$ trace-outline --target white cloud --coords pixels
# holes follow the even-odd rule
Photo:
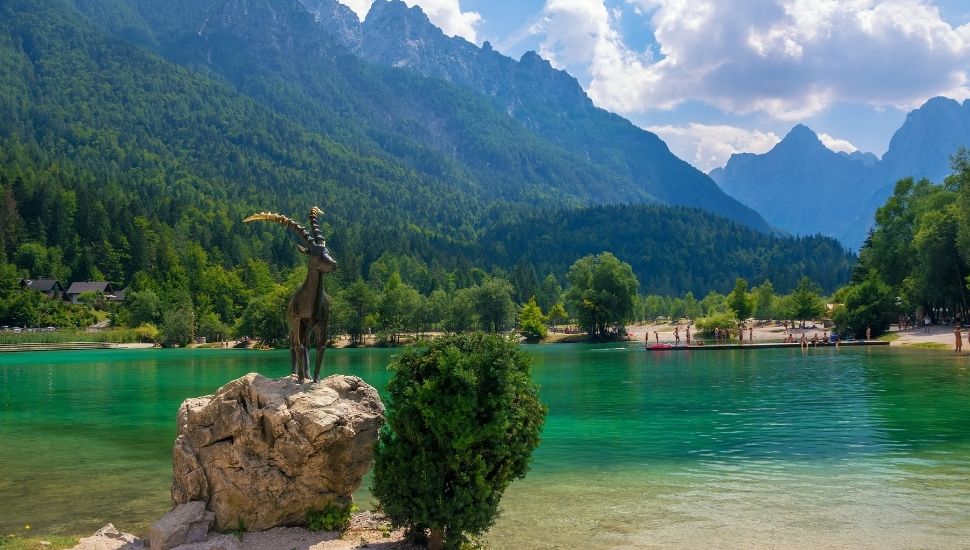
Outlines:
[[[849,141],[844,139],[834,137],[826,133],[820,133],[817,134],[820,141],[829,149],[833,151],[851,153],[858,151],[858,148]]]
[[[659,55],[629,49],[618,32],[617,15],[606,8],[603,0],[547,0],[540,25],[535,30],[543,35],[542,53],[561,66],[583,64],[590,78],[588,92],[597,104],[626,114],[672,108],[686,101],[700,101],[732,113],[762,113],[785,120],[799,120],[818,114],[836,102],[855,102],[877,107],[913,108],[935,94],[962,99],[970,97],[970,23],[956,28],[945,21],[929,0],[626,0],[635,7],[627,17],[647,16],[659,48]]]
[[[409,7],[420,6],[431,22],[440,28],[448,36],[460,36],[473,43],[478,43],[476,27],[482,22],[482,16],[478,12],[470,11],[462,11],[459,0],[404,0]],[[362,21],[365,17],[374,0],[338,0],[353,10]]]
[[[462,11],[459,0],[405,0],[406,4],[410,6],[419,5],[434,24],[442,29],[448,36],[460,36],[473,43],[478,43],[476,28],[482,19],[481,13],[470,11]]]
[[[349,7],[353,11],[355,12],[360,20],[364,20],[374,0],[338,0],[343,4]]]
[[[672,152],[702,171],[707,172],[714,168],[724,166],[732,154],[743,152],[758,153],[765,153],[781,140],[775,133],[747,129],[725,125],[707,125],[691,123],[686,126],[653,126],[646,129],[659,135],[668,145]]]

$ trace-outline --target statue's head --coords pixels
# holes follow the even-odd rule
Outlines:
[[[320,228],[318,216],[324,212],[315,205],[309,212],[311,232],[293,220],[280,214],[263,212],[247,217],[243,222],[247,222],[262,220],[275,222],[291,229],[301,238],[303,244],[298,246],[301,253],[308,256],[310,270],[328,273],[336,269],[337,264],[330,254]]]
[[[299,246],[301,253],[308,255],[310,263],[310,269],[327,273],[334,271],[337,265],[335,260],[331,256],[322,235],[317,216],[323,213],[318,207],[314,206],[310,211],[309,215],[312,233],[311,237],[306,246]]]

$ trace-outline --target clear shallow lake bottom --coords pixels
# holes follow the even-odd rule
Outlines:
[[[503,514],[486,538],[492,548],[965,548],[970,547],[970,357],[930,351],[877,348],[671,352],[649,353],[634,344],[617,346],[571,345],[529,346],[535,378],[551,411],[529,477],[512,484],[503,501]],[[168,510],[176,410],[184,398],[211,393],[226,381],[254,370],[273,377],[288,373],[288,353],[227,350],[114,350],[0,355],[0,533],[19,533],[27,523],[36,532],[89,534],[107,522],[138,534]],[[392,350],[330,350],[327,356],[326,371],[354,374],[383,390]],[[370,501],[365,487],[356,496],[366,506]]]

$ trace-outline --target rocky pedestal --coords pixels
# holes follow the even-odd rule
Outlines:
[[[172,495],[173,505],[202,500],[215,515],[215,528],[220,531],[242,529],[254,531],[280,526],[304,525],[308,511],[322,509],[330,504],[347,505],[373,460],[373,451],[383,419],[384,408],[376,390],[357,377],[333,375],[316,384],[298,384],[294,378],[271,380],[253,372],[225,385],[214,395],[184,400],[178,412],[178,434],[173,451],[174,476]]]

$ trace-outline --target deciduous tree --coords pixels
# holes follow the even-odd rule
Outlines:
[[[528,302],[522,306],[519,317],[519,325],[520,333],[527,339],[531,341],[537,341],[546,337],[548,329],[546,324],[548,320],[547,316],[543,314],[534,296]]]
[[[622,262],[610,253],[605,252],[595,256],[587,256],[576,261],[570,268],[567,276],[570,286],[566,296],[571,308],[576,312],[580,326],[593,338],[606,338],[611,328],[620,329],[633,313],[633,305],[638,283],[630,265]]]

